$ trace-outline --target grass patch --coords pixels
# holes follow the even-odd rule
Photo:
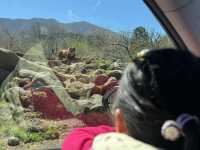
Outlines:
[[[19,127],[15,127],[13,128],[8,130],[7,133],[11,136],[18,137],[21,141],[25,143],[36,142],[40,142],[46,140],[55,139],[59,138],[59,135],[56,129],[57,128],[50,127],[45,130],[46,131],[38,132],[33,132],[29,131],[25,128]]]
[[[5,143],[4,143],[0,141],[0,150],[6,150],[6,146]]]
[[[28,130],[28,125],[30,125],[30,123],[28,121],[22,120],[19,122],[17,122],[11,119],[1,118],[0,116],[0,138],[3,137],[12,137],[10,136],[18,137],[21,141],[25,143],[34,142],[38,142],[46,140],[55,139],[59,138],[59,135],[56,128],[52,127],[45,127],[44,130],[43,130],[39,132],[32,132]],[[8,107],[6,102],[0,100],[0,109],[3,109],[4,111],[4,108]],[[2,141],[0,141],[0,148],[4,146],[2,146]]]
[[[95,63],[99,66],[105,64],[110,65],[112,62],[112,60],[102,59],[103,58],[99,58],[95,60]]]

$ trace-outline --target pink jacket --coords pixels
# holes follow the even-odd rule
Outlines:
[[[91,147],[94,139],[97,135],[110,132],[115,132],[114,128],[109,126],[106,126],[102,125],[104,126],[93,127],[77,128],[75,129],[66,137],[62,146],[62,150],[90,150]]]

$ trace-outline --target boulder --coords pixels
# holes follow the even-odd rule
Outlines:
[[[100,70],[101,69],[104,69],[105,70],[109,68],[109,65],[107,64],[103,64],[99,65]]]
[[[88,71],[85,67],[81,67],[80,69],[80,73],[84,74],[88,73]]]
[[[34,78],[32,77],[37,76],[35,75],[39,73],[31,70],[26,69],[22,69],[18,71],[18,76],[22,78]]]
[[[94,74],[97,75],[105,74],[106,71],[103,69],[98,69],[94,71]]]
[[[89,112],[93,110],[95,111],[96,110],[100,108],[101,106],[102,108],[102,96],[98,94],[95,94],[90,97],[91,98],[84,99],[77,101],[80,106],[86,109],[84,110],[88,112]]]
[[[92,58],[88,58],[85,60],[85,64],[89,64],[93,63],[93,59]]]
[[[11,51],[6,49],[0,48],[0,68],[6,70],[10,72],[13,71],[19,60],[19,58],[15,53]]]
[[[92,64],[86,64],[85,67],[87,69],[95,70],[98,69],[98,65],[94,63],[90,63]]]
[[[10,73],[9,71],[2,69],[0,69],[0,86],[1,84],[6,78]]]
[[[17,83],[19,83],[19,87],[23,87],[31,82],[31,79],[29,78],[19,78],[19,82]]]
[[[46,129],[40,126],[35,125],[31,125],[33,126],[28,127],[27,132],[33,132],[37,133],[41,132],[45,132]]]
[[[115,70],[121,70],[123,68],[123,64],[119,61],[121,60],[118,60],[114,62],[110,65],[110,69]]]
[[[63,65],[53,67],[53,70],[61,73],[72,73],[73,72],[72,68],[68,65],[62,64]]]
[[[60,60],[49,60],[48,63],[49,67],[51,67],[58,66],[62,64],[62,61]]]
[[[19,60],[19,58],[15,53],[11,51],[6,49],[0,48],[0,86],[1,84],[12,71],[13,71],[17,64]]]
[[[122,71],[120,70],[113,70],[109,72],[108,75],[110,77],[114,77],[118,80],[120,80],[120,79],[122,75]]]
[[[86,70],[88,68],[84,67],[85,65],[85,64],[81,62],[76,62],[78,63],[73,63],[70,65],[69,65],[71,73],[76,72],[80,72],[80,70],[83,66]]]
[[[70,83],[67,81],[65,82],[64,82],[67,92],[73,97],[86,97],[90,94],[89,93],[94,85],[93,83],[87,84],[83,83],[79,81],[77,81]]]
[[[67,81],[71,83],[72,82],[76,81],[76,79],[74,75],[65,74],[63,73],[55,72],[56,76],[58,77],[61,82],[63,82]]]
[[[20,144],[20,142],[19,138],[15,137],[11,137],[7,140],[9,141],[7,142],[9,146],[16,146]]]
[[[32,103],[31,100],[32,94],[30,90],[25,90],[21,89],[20,92],[20,97],[21,103],[24,108],[28,108],[31,104]]]
[[[87,75],[83,74],[78,74],[76,75],[75,76],[76,80],[86,84],[89,84],[91,80],[91,77]]]

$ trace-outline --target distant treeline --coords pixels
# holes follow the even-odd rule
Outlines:
[[[76,52],[78,56],[102,57],[106,59],[121,59],[122,61],[126,61],[130,58],[129,55],[133,56],[139,51],[143,49],[169,47],[173,47],[172,43],[169,39],[167,35],[164,35],[153,30],[147,29],[141,26],[136,28],[131,32],[121,32],[117,33],[106,30],[94,30],[93,33],[88,34],[74,33],[64,31],[62,28],[55,27],[51,32],[44,32],[45,30],[41,27],[39,23],[32,24],[31,30],[27,30],[15,32],[7,30],[6,28],[0,31],[0,47],[6,48],[14,51],[19,53],[24,53],[34,45],[40,43],[43,47],[49,59],[53,59],[56,54],[58,50],[70,47],[75,47],[77,51]]]

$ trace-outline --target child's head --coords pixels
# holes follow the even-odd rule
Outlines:
[[[199,136],[200,138],[199,125],[196,120],[192,120],[190,116],[191,115],[199,116],[199,105],[198,99],[200,99],[199,91],[200,81],[199,60],[190,54],[189,52],[170,49],[163,49],[161,50],[154,50],[146,51],[144,54],[140,55],[126,68],[119,87],[116,100],[113,106],[113,111],[115,115],[115,121],[116,127],[119,132],[126,132],[133,137],[153,145],[167,149],[184,149],[191,150],[198,149],[200,143]],[[187,122],[180,131],[182,136],[175,141],[166,140],[161,134],[161,129],[167,120],[176,120],[180,115],[185,113],[190,114],[186,120]]]

